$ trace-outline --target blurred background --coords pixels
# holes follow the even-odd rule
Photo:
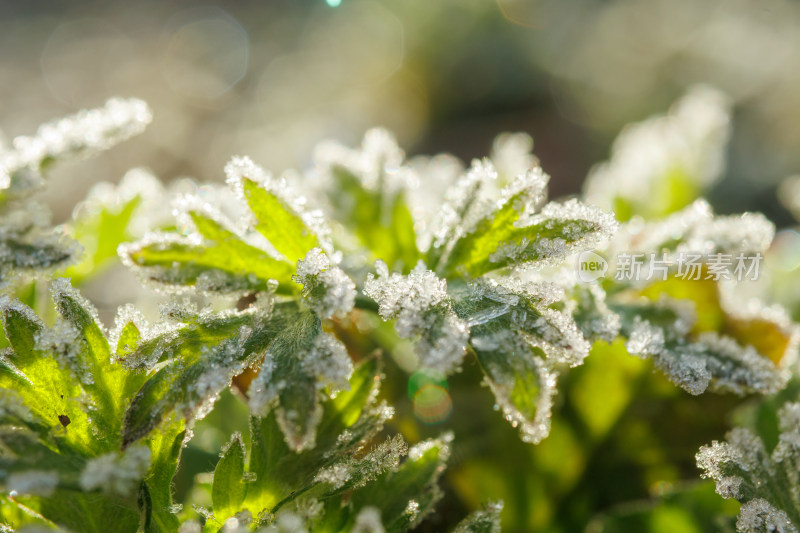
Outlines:
[[[117,181],[130,166],[148,165],[163,180],[189,175],[200,181],[221,180],[223,165],[232,154],[246,154],[272,171],[307,167],[314,144],[329,136],[355,145],[369,126],[382,125],[394,131],[409,154],[449,151],[465,160],[486,154],[496,133],[509,130],[529,132],[557,195],[576,192],[591,165],[606,158],[611,141],[624,124],[663,110],[690,85],[704,81],[728,93],[735,102],[734,134],[726,177],[711,194],[720,212],[760,209],[781,224],[789,220],[774,196],[777,182],[800,169],[800,3],[793,0],[488,0],[286,0],[223,2],[56,2],[0,1],[0,128],[7,137],[33,132],[41,121],[102,103],[110,95],[135,96],[150,102],[156,118],[146,133],[92,162],[58,166],[48,193],[58,218],[64,218],[95,180]]]
[[[234,154],[248,155],[273,172],[309,166],[313,145],[329,137],[355,146],[367,128],[380,124],[394,131],[409,155],[447,151],[467,160],[487,154],[494,136],[503,131],[525,131],[534,137],[534,151],[551,177],[552,196],[577,193],[591,166],[607,158],[612,141],[626,123],[664,112],[689,86],[704,82],[725,91],[734,103],[733,130],[724,177],[708,194],[717,212],[762,211],[780,227],[794,223],[779,201],[778,184],[800,170],[800,2],[793,0],[274,0],[227,2],[57,2],[0,0],[0,129],[6,138],[33,133],[40,122],[102,103],[111,95],[134,96],[148,101],[156,118],[145,133],[90,161],[59,164],[52,172],[44,199],[52,207],[56,223],[67,220],[74,206],[97,181],[117,182],[130,167],[145,166],[166,182],[188,176],[198,181],[222,181],[224,163]],[[736,513],[705,484],[694,489],[690,511],[677,486],[697,476],[693,456],[698,446],[723,435],[738,399],[718,397],[689,398],[619,346],[610,346],[605,359],[592,358],[568,377],[560,394],[551,437],[537,448],[520,443],[515,430],[499,420],[488,390],[475,388],[479,371],[469,365],[449,382],[413,375],[406,389],[385,392],[399,408],[395,426],[412,441],[453,428],[458,444],[445,479],[446,503],[423,530],[437,532],[489,498],[504,498],[507,531],[656,531],[720,531],[731,524],[688,520],[680,513]],[[180,499],[192,475],[212,469],[220,445],[247,420],[242,404],[228,394],[198,429],[177,484]],[[116,284],[118,292],[109,297],[106,278],[95,291],[86,289],[108,323],[118,302],[134,300],[135,281]],[[637,519],[646,503],[622,504],[664,497],[656,512]]]

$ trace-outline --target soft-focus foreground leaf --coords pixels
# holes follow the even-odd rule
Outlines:
[[[743,504],[737,520],[737,530],[743,532],[800,532],[800,403],[786,403],[778,413],[780,434],[776,445],[771,449],[767,447],[761,437],[752,431],[742,427],[734,428],[722,442],[714,441],[711,445],[702,447],[696,456],[698,467],[703,470],[703,476],[715,480],[717,493],[723,497],[736,499]]]
[[[409,167],[403,166],[404,154],[390,133],[380,129],[372,129],[365,134],[361,149],[350,149],[335,143],[323,144],[315,154],[316,170],[330,180],[328,199],[338,220],[353,234],[370,253],[373,260],[382,260],[392,269],[407,272],[416,264],[419,258],[413,221],[406,199],[411,173]]]

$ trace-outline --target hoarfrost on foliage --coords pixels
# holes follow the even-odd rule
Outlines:
[[[315,148],[313,157],[316,167],[325,171],[338,167],[343,167],[359,178],[366,189],[374,191],[380,191],[388,195],[408,188],[414,175],[409,168],[403,165],[405,155],[392,134],[383,128],[373,128],[365,133],[360,149],[352,149],[334,141],[324,141]],[[322,176],[324,180],[330,176]]]
[[[673,265],[691,255],[698,255],[701,261],[707,261],[711,254],[729,254],[733,256],[733,269],[739,254],[750,258],[767,251],[775,234],[774,225],[760,213],[744,213],[739,215],[715,216],[711,207],[705,200],[699,199],[683,209],[658,222],[647,222],[637,219],[622,225],[605,250],[612,272],[616,267],[616,258],[622,254],[641,253],[657,253]]]
[[[613,146],[610,160],[593,168],[586,181],[584,191],[589,202],[605,209],[614,210],[616,198],[638,207],[652,204],[652,189],[655,183],[670,173],[677,173],[686,179],[695,183],[702,189],[707,188],[719,178],[724,167],[725,148],[730,134],[730,117],[729,102],[720,92],[705,86],[697,86],[677,102],[667,116],[657,116],[640,123],[630,125],[618,136]]]
[[[401,436],[397,435],[380,444],[370,451],[361,459],[349,458],[344,461],[322,469],[315,477],[316,482],[329,484],[335,489],[340,489],[346,485],[350,488],[362,487],[387,470],[393,470],[397,468],[401,457],[408,453],[408,447]]]
[[[99,489],[107,493],[126,496],[134,493],[150,466],[151,460],[150,450],[145,445],[128,447],[124,452],[113,452],[99,456],[89,460],[83,470],[80,477],[80,485],[83,490],[88,491]]]
[[[702,476],[715,480],[717,493],[726,498],[734,498],[743,503],[737,523],[737,530],[744,532],[776,532],[797,533],[800,522],[800,403],[787,403],[778,412],[780,434],[777,444],[770,454],[760,437],[745,428],[734,428],[727,436],[725,442],[714,441],[711,445],[702,447],[696,456],[698,466],[703,472]]]
[[[759,533],[763,532],[774,533],[797,533],[798,530],[788,517],[786,513],[774,507],[766,500],[759,498],[745,503],[741,508],[736,524],[737,530],[743,532],[748,532]]]
[[[628,352],[643,358],[650,357],[659,368],[675,383],[691,394],[698,395],[710,389],[742,395],[754,391],[764,394],[772,394],[782,389],[788,380],[789,371],[779,368],[769,359],[761,355],[751,346],[742,346],[732,338],[710,331],[701,333],[691,340],[684,338],[693,322],[683,322],[679,319],[666,328],[657,326],[637,315],[627,333],[628,339],[626,345]]]
[[[298,261],[296,274],[294,280],[303,286],[303,295],[308,306],[322,318],[341,317],[350,312],[354,307],[356,292],[355,284],[342,269],[332,263],[328,256],[319,248],[314,248],[307,253],[304,259]]]
[[[557,392],[557,380],[558,374],[554,371],[541,358],[535,357],[531,359],[538,375],[538,392],[535,400],[536,410],[532,419],[525,415],[515,404],[512,400],[515,384],[513,376],[508,374],[506,380],[485,378],[484,383],[489,387],[495,397],[496,404],[502,411],[504,418],[514,427],[519,429],[523,442],[537,444],[549,435],[551,424],[551,417],[554,398]],[[503,372],[492,372],[496,376],[503,376]]]
[[[422,366],[448,374],[458,368],[464,356],[469,333],[467,325],[455,315],[448,298],[446,280],[440,278],[420,261],[414,269],[406,276],[396,273],[389,274],[388,269],[382,261],[377,261],[375,266],[379,276],[369,274],[363,292],[378,303],[380,316],[385,320],[396,319],[395,327],[397,332],[402,338],[417,339],[417,349]]]
[[[12,142],[11,149],[0,150],[0,189],[7,189],[11,184],[12,176],[20,171],[38,174],[43,164],[52,159],[64,157],[85,157],[93,155],[142,132],[152,119],[152,114],[146,103],[136,99],[113,98],[107,101],[103,107],[79,112],[74,115],[41,125],[34,136],[18,136]]]
[[[324,251],[329,254],[333,252],[329,237],[329,231],[321,210],[310,208],[308,200],[305,196],[297,194],[284,177],[276,178],[255,163],[248,157],[237,156],[232,158],[225,166],[226,181],[241,200],[245,199],[243,180],[248,179],[254,181],[278,199],[283,205],[301,218],[306,227],[310,229],[317,237]]]

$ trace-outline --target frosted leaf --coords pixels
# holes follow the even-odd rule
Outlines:
[[[531,347],[539,350],[552,364],[563,363],[573,366],[578,366],[589,353],[589,344],[569,314],[549,307],[564,298],[564,289],[547,282],[527,282],[512,278],[501,278],[497,280],[481,279],[471,283],[466,287],[454,290],[455,311],[472,329],[471,342],[479,341],[484,349],[501,352],[505,350],[512,351],[518,349],[521,341]]]
[[[711,254],[729,254],[736,257],[739,253],[749,257],[765,252],[770,245],[774,236],[774,225],[761,214],[754,213],[726,216],[715,216],[709,204],[704,200],[697,200],[686,208],[658,222],[647,222],[637,219],[623,225],[612,240],[604,255],[609,259],[609,270],[614,271],[616,267],[615,259],[619,254],[645,253],[655,253],[672,263],[671,271],[676,271],[675,264],[686,259],[680,254],[697,255],[700,262],[707,262]]]
[[[78,331],[73,325],[65,321],[58,321],[53,327],[43,329],[34,337],[36,349],[43,353],[54,356],[61,366],[69,370],[85,384],[93,383],[94,378],[85,360],[80,356],[83,349],[82,340]]]
[[[401,457],[408,453],[408,447],[401,436],[397,435],[380,444],[371,450],[363,457],[359,459],[351,458],[321,470],[315,477],[316,482],[329,484],[336,491],[362,487],[387,470],[397,469]]]
[[[615,210],[622,219],[628,219],[633,214],[659,217],[681,207],[681,197],[671,197],[677,189],[698,196],[718,179],[724,167],[725,149],[730,132],[730,114],[728,101],[722,94],[703,86],[694,88],[670,110],[670,114],[627,126],[614,142],[610,161],[596,166],[589,174],[584,189],[588,201],[604,209]]]
[[[145,446],[133,446],[128,448],[123,452],[112,452],[89,460],[81,473],[80,480],[81,488],[86,491],[101,490],[109,494],[116,494],[122,496],[133,494],[138,488],[140,482],[150,467],[151,457],[150,449]]]
[[[761,439],[749,430],[737,427],[726,436],[727,442],[714,442],[709,446],[702,447],[696,457],[698,466],[703,472],[703,477],[712,478],[716,483],[718,494],[725,498],[734,498],[743,503],[737,523],[737,530],[745,532],[797,532],[800,521],[800,424],[800,403],[787,403],[778,412],[780,435],[775,447],[770,454]]]
[[[522,353],[514,354],[506,364],[499,363],[499,357],[492,356],[476,347],[476,351],[480,351],[485,353],[478,356],[484,360],[482,365],[487,375],[485,382],[495,396],[495,400],[504,417],[512,426],[519,428],[522,441],[537,444],[549,435],[553,399],[557,391],[556,387],[557,375],[540,358],[527,356]],[[531,405],[530,393],[524,395],[524,399],[515,396],[523,389],[531,389],[535,395]]]
[[[492,201],[497,194],[497,173],[490,161],[485,160],[473,160],[470,169],[451,187],[446,191],[444,203],[440,206],[439,213],[432,226],[433,242],[433,247],[445,247],[451,249],[457,239],[468,230],[467,226],[470,222],[474,224],[492,205]]]
[[[322,211],[315,209],[310,209],[306,198],[296,193],[289,185],[285,178],[275,178],[247,157],[234,157],[224,166],[228,184],[242,201],[248,202],[247,181],[252,181],[277,199],[282,209],[287,209],[291,215],[298,217],[305,228],[318,239],[318,245],[327,253],[332,253],[332,245],[329,239],[329,229],[324,220]],[[251,219],[251,225],[256,226],[258,217]],[[293,257],[287,257],[288,260],[293,261]],[[251,210],[255,206],[251,204]]]
[[[591,284],[576,284],[570,291],[571,298],[567,300],[565,314],[572,316],[581,332],[588,341],[601,340],[611,343],[618,336],[621,325],[620,317],[609,308],[606,302],[606,293],[598,284]]]
[[[386,265],[379,261],[375,263],[378,277],[369,273],[363,292],[378,303],[380,316],[385,320],[395,319],[395,329],[401,337],[415,340],[419,357],[422,366],[448,374],[456,370],[463,359],[469,332],[466,324],[454,314],[447,293],[447,283],[430,270],[420,261],[407,277],[397,273],[389,274]]]
[[[649,358],[677,385],[694,395],[701,394],[708,388],[720,392],[727,392],[741,395],[752,392],[771,394],[781,390],[785,385],[789,376],[788,371],[780,369],[769,359],[761,355],[751,346],[742,346],[732,338],[710,331],[694,336],[688,334],[696,318],[691,313],[681,312],[679,302],[667,299],[663,299],[653,305],[616,307],[624,315],[622,332],[628,339],[626,346],[631,354]]]
[[[293,279],[303,286],[303,294],[309,307],[313,310],[322,318],[330,318],[343,316],[350,312],[354,307],[356,292],[355,284],[342,269],[332,263],[326,254],[319,248],[311,249],[303,260],[298,261],[296,274]]]
[[[54,471],[36,470],[27,470],[29,471],[11,473],[8,477],[5,484],[8,491],[24,495],[30,494],[34,494],[42,496],[48,496],[57,488],[59,481],[59,477],[58,473]]]
[[[0,189],[8,189],[12,184],[12,177],[19,171],[37,172],[51,160],[66,157],[87,157],[93,155],[142,132],[152,119],[151,111],[143,101],[134,99],[111,98],[100,108],[82,111],[74,115],[41,125],[34,136],[20,136],[13,139],[11,150],[0,151]]]
[[[253,415],[263,417],[272,409],[276,407],[276,418],[290,448],[298,452],[314,446],[317,426],[322,416],[321,395],[326,387],[333,391],[349,387],[348,381],[353,369],[351,361],[343,344],[329,333],[322,331],[319,319],[310,313],[305,313],[287,316],[288,323],[281,329],[267,349],[257,377],[251,383],[249,391],[249,407]]]
[[[552,203],[542,206],[546,200],[548,176],[538,166],[518,176],[498,194],[498,200],[478,199],[463,200],[468,204],[463,213],[454,211],[450,217],[453,222],[434,242],[434,246],[429,252],[429,261],[438,273],[468,275],[474,277],[503,268],[527,265],[540,267],[559,262],[570,253],[595,247],[606,240],[616,230],[617,224],[613,216],[605,212],[572,199],[562,204]],[[447,203],[441,212],[447,216]]]
[[[484,509],[473,512],[471,515],[458,524],[452,533],[500,533],[501,529],[500,520],[500,514],[504,505],[502,500],[488,503]]]
[[[501,177],[508,180],[537,166],[539,162],[532,152],[534,144],[533,140],[527,133],[503,133],[494,138],[490,158]]]
[[[68,238],[61,229],[50,227],[50,213],[45,207],[35,202],[29,202],[24,206],[16,206],[0,214],[0,283],[8,283],[16,274],[27,273],[46,274],[50,271],[65,266],[80,255],[81,248],[78,243]]]
[[[356,516],[355,523],[350,533],[386,533],[381,519],[381,513],[379,508],[372,506],[368,506],[361,509]]]
[[[360,179],[363,186],[369,190],[381,190],[388,195],[407,186],[408,173],[406,168],[402,166],[405,156],[404,152],[400,149],[393,135],[386,130],[379,128],[374,128],[366,132],[360,149],[350,149],[334,141],[328,141],[318,144],[315,149],[313,159],[318,169],[329,169],[337,167],[343,167]]]

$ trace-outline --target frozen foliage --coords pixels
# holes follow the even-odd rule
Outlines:
[[[503,508],[503,501],[491,502],[486,505],[485,509],[474,512],[456,527],[453,533],[500,533],[501,529],[500,524],[500,514]]]
[[[311,249],[303,260],[298,261],[295,281],[303,286],[303,294],[309,307],[315,311],[321,318],[341,317],[351,311],[354,306],[356,291],[355,284],[342,269],[333,264],[325,253],[319,248]]]
[[[80,477],[80,485],[85,491],[99,490],[124,496],[131,494],[137,489],[138,485],[150,466],[151,460],[150,450],[145,446],[133,446],[120,453],[114,452],[91,459],[86,465]]]
[[[82,111],[74,115],[41,125],[34,136],[20,136],[15,138],[10,149],[4,150],[0,149],[0,189],[7,189],[13,186],[12,180],[17,173],[31,173],[38,174],[46,164],[55,159],[66,157],[84,157],[93,155],[142,132],[152,119],[152,115],[146,103],[136,99],[113,98],[107,101],[102,108]]]
[[[777,445],[770,453],[759,436],[744,428],[736,428],[729,433],[725,442],[714,441],[711,445],[702,447],[696,456],[698,467],[703,470],[703,476],[711,478],[716,482],[717,493],[726,498],[734,498],[743,503],[737,523],[737,530],[744,532],[796,532],[800,523],[800,403],[786,403],[778,413],[780,434]]]
[[[318,168],[329,172],[339,167],[346,169],[359,178],[363,186],[369,190],[380,190],[386,193],[391,193],[408,185],[412,175],[407,168],[402,165],[405,155],[398,145],[393,135],[384,129],[376,128],[366,132],[360,149],[350,149],[334,141],[324,142],[317,146],[314,153],[314,160]]]
[[[750,392],[771,394],[783,389],[789,377],[789,372],[776,366],[772,361],[758,353],[752,346],[742,346],[733,339],[711,331],[702,333],[693,338],[685,337],[693,323],[671,314],[675,310],[665,301],[659,311],[673,318],[661,327],[636,316],[630,328],[623,328],[628,338],[626,347],[631,354],[648,357],[675,383],[691,394],[698,395],[710,387],[716,391],[743,395]]]
[[[422,366],[445,373],[450,373],[459,367],[464,356],[468,332],[468,326],[453,313],[447,294],[447,282],[428,270],[421,261],[407,277],[397,273],[389,274],[388,269],[384,263],[380,262],[375,264],[379,276],[369,275],[364,287],[364,293],[378,303],[380,316],[385,320],[396,319],[395,327],[399,336],[416,340],[419,357]]]
[[[724,167],[725,148],[730,132],[730,111],[726,97],[711,88],[702,86],[693,89],[671,109],[669,114],[628,126],[619,136],[612,147],[611,160],[595,167],[587,178],[585,192],[588,201],[602,208],[617,211],[618,216],[629,218],[631,214],[662,215],[669,209],[680,206],[681,198],[672,196],[682,195],[689,196],[686,189],[703,191],[718,179]],[[666,203],[666,208],[658,209],[660,203]]]
[[[398,435],[382,443],[367,453],[363,458],[357,459],[352,458],[344,462],[338,463],[322,470],[315,476],[315,481],[328,484],[338,490],[362,487],[387,470],[397,468],[401,457],[407,453],[408,448],[401,436]]]

